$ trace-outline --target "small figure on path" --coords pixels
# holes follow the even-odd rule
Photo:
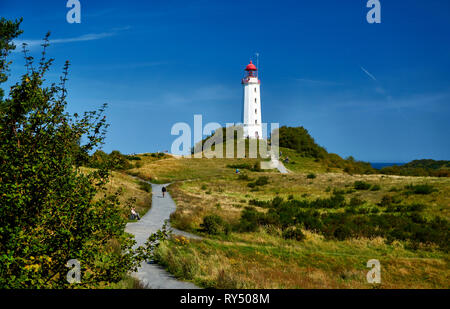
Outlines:
[[[236,169],[236,174],[239,174],[240,173],[239,169]]]
[[[140,220],[140,215],[136,211],[134,207],[132,207],[131,210],[131,219],[133,220],[137,218],[137,220]]]
[[[162,187],[162,191],[163,199],[165,197],[165,193],[167,190],[165,186]]]

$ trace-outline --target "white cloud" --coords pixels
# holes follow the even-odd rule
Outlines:
[[[104,32],[102,33],[95,33],[85,34],[77,37],[57,39],[50,39],[50,44],[62,44],[76,42],[90,41],[99,40],[104,38],[111,37],[117,34],[117,32]],[[17,47],[21,47],[24,42],[28,45],[28,48],[32,48],[43,44],[43,40],[15,40],[14,43]],[[21,51],[21,49],[16,49],[16,51]]]

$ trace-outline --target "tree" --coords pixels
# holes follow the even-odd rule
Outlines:
[[[43,42],[42,57],[36,67],[33,57],[29,56],[25,45],[24,50],[27,72],[11,89],[8,97],[0,99],[0,288],[47,288],[92,287],[121,280],[127,272],[135,270],[148,253],[143,247],[133,250],[134,240],[124,233],[125,220],[116,195],[103,193],[101,199],[93,199],[98,192],[104,192],[104,185],[108,180],[108,170],[102,169],[86,174],[80,171],[80,153],[87,154],[103,142],[107,126],[104,106],[97,111],[87,112],[82,116],[65,113],[67,90],[65,84],[67,80],[69,63],[66,62],[60,82],[46,86],[45,76],[54,59],[46,59],[46,49],[49,45],[48,33]],[[11,41],[20,34],[19,26],[21,21],[10,21],[0,19],[0,82],[6,82],[8,66],[7,56],[15,47]],[[66,279],[68,269],[65,264],[72,259],[77,259],[81,265],[81,283],[70,286]]]
[[[322,147],[318,145],[305,128],[301,127],[289,127],[283,126],[279,128],[279,146],[292,149],[297,151],[301,155],[306,157],[323,158],[327,155],[327,151]]]

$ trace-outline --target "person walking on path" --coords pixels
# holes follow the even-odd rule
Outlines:
[[[165,186],[162,187],[162,191],[163,199],[165,196],[165,194],[167,190]]]

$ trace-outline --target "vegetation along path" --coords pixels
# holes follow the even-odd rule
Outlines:
[[[170,214],[176,210],[176,206],[168,191],[163,199],[162,194],[162,187],[168,184],[152,184],[152,208],[138,222],[128,223],[126,227],[126,232],[133,234],[137,242],[136,246],[144,245],[149,236],[162,228],[165,221],[169,219]],[[180,281],[171,275],[161,266],[152,262],[148,262],[144,261],[141,265],[137,272],[132,275],[140,280],[146,288],[157,289],[195,289],[199,287],[191,283]],[[198,236],[174,229],[170,228],[174,234],[180,235],[191,238],[199,238]]]

